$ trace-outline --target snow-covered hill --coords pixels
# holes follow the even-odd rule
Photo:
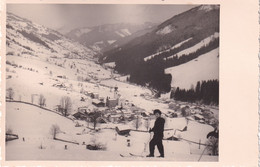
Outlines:
[[[43,26],[22,18],[10,13],[7,13],[7,32],[6,36],[7,40],[7,54],[15,55],[19,52],[20,54],[25,53],[29,53],[34,56],[43,58],[52,57],[56,57],[60,58],[65,57],[69,58],[86,59],[92,59],[96,53],[93,50],[81,45],[81,44],[72,41],[67,38],[59,33],[53,30],[47,28]]]
[[[8,110],[6,114],[7,129],[12,129],[12,132],[19,135],[19,139],[6,143],[6,160],[79,160],[83,161],[96,160],[109,160],[124,161],[128,160],[133,161],[145,161],[149,160],[160,161],[197,161],[205,147],[196,145],[185,141],[170,141],[164,140],[163,142],[165,149],[165,158],[152,158],[130,157],[122,158],[120,154],[128,156],[132,153],[144,156],[148,154],[148,143],[150,139],[149,133],[145,132],[138,132],[130,131],[131,135],[127,137],[123,136],[115,135],[115,130],[109,129],[103,129],[98,132],[95,132],[86,128],[86,122],[80,121],[85,126],[75,127],[75,126],[78,121],[73,121],[56,114],[30,105],[15,103],[7,103]],[[210,126],[194,122],[190,122],[188,126],[188,131],[184,132],[177,132],[176,135],[188,140],[205,142],[207,133],[214,129]],[[78,143],[80,145],[53,140],[53,137],[50,132],[52,125],[57,125],[60,129],[60,133],[57,134],[57,138],[64,139]],[[186,122],[184,118],[174,118],[168,121],[168,127],[177,128],[185,126]],[[94,142],[103,144],[106,146],[106,150],[100,151],[93,151],[86,149],[86,145]],[[204,155],[200,161],[217,161],[219,157]],[[122,129],[123,126],[110,124],[109,125],[105,124],[103,125],[99,125],[99,128],[109,127],[113,128],[117,126]],[[174,130],[172,131],[166,131],[164,136],[170,136],[174,134]],[[158,155],[157,149],[154,154]],[[128,146],[128,139],[130,142],[130,146]],[[67,145],[67,149],[65,149],[65,145]]]
[[[198,43],[192,46],[177,53],[164,59],[165,60],[171,59],[176,56],[177,57],[184,56],[182,55],[187,55],[191,53],[193,53],[205,46],[209,45],[210,42],[218,38],[219,37],[219,33],[215,32],[214,34],[202,40]],[[187,40],[184,41],[184,42],[185,43]]]
[[[5,149],[6,160],[79,160],[83,161],[96,160],[115,160],[122,161],[129,160],[133,161],[142,160],[147,160],[147,158],[128,157],[126,158],[121,157],[120,154],[128,155],[129,152],[146,155],[148,152],[148,143],[150,139],[149,133],[143,132],[131,131],[128,137],[117,135],[114,129],[117,125],[120,129],[134,129],[133,122],[131,119],[124,122],[114,121],[109,121],[109,116],[114,115],[121,115],[140,116],[142,124],[139,126],[139,130],[145,131],[147,129],[145,121],[145,117],[141,116],[141,111],[147,115],[151,114],[154,109],[160,109],[166,121],[165,128],[170,130],[165,132],[165,138],[175,135],[187,140],[175,141],[164,140],[165,150],[165,159],[152,158],[148,160],[163,161],[197,161],[205,147],[190,143],[188,141],[207,143],[206,134],[214,129],[209,123],[200,123],[194,120],[188,123],[186,118],[182,117],[180,110],[176,111],[169,107],[168,101],[181,107],[186,106],[195,107],[194,104],[183,103],[168,99],[166,100],[154,98],[154,91],[146,87],[127,82],[126,81],[127,76],[122,76],[116,73],[111,69],[116,63],[110,63],[103,66],[94,61],[93,55],[96,53],[92,50],[70,40],[56,32],[12,14],[8,14],[7,23],[6,79],[6,84],[7,92],[12,89],[12,99],[17,102],[6,102],[6,130],[18,135],[19,139],[7,142]],[[105,120],[104,124],[99,123],[97,126],[98,131],[88,129],[93,127],[92,123],[85,120],[76,120],[72,115],[77,112],[82,107],[87,108],[87,112],[91,112],[95,109],[101,111]],[[57,107],[61,104],[61,100],[65,95],[71,99],[71,110],[67,119],[59,114],[57,114]],[[118,98],[119,103],[118,106],[110,108],[106,107],[97,107],[92,103],[95,101],[109,98]],[[51,126],[56,124],[59,126],[61,131],[57,136],[58,138],[79,143],[78,145],[67,143],[61,141],[53,140],[50,131]],[[101,151],[93,151],[86,149],[86,144],[100,143],[107,148]],[[201,161],[217,161],[219,156],[213,156],[203,155]],[[54,112],[48,111],[34,105],[39,105],[40,97],[44,97],[46,99],[44,107]],[[214,114],[216,119],[218,119],[218,109],[213,109],[207,105],[204,109],[210,109]],[[167,115],[175,111],[180,116],[177,118],[172,118]],[[150,116],[150,127],[152,127],[154,122],[154,117]],[[181,132],[176,129],[183,129],[187,124],[188,130]],[[203,62],[203,56],[199,56],[198,62]],[[93,93],[99,97],[91,97]],[[128,145],[128,138],[130,141],[130,148]],[[76,127],[77,123],[82,126]],[[206,56],[207,61],[210,56]],[[123,110],[119,109],[123,106]]]
[[[165,73],[170,73],[173,77],[171,84],[172,87],[178,87],[188,89],[190,89],[192,85],[195,87],[198,81],[208,80],[217,79],[219,78],[219,50],[218,48],[200,56],[196,59],[184,64],[177,66],[165,69]]]

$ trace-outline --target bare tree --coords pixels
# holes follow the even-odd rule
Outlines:
[[[150,125],[150,119],[149,117],[146,121],[145,119],[145,124],[144,125],[148,132]]]
[[[89,116],[88,116],[90,120],[93,124],[94,129],[96,129],[96,127],[101,118],[101,112],[95,109],[92,113],[89,113]]]
[[[190,114],[191,111],[189,107],[187,106],[183,108],[182,107],[181,112],[182,116],[185,117],[189,116],[191,113]]]
[[[46,98],[41,94],[39,98],[39,103],[37,103],[41,106],[39,107],[42,107],[46,105]]]
[[[218,138],[215,138],[214,137],[210,138],[207,142],[207,149],[210,153],[210,154],[215,156],[218,155],[218,150],[219,152],[218,148],[219,150],[218,145],[219,145]]]
[[[13,88],[8,88],[6,91],[6,97],[11,100],[13,100],[14,96],[14,92]]]
[[[50,129],[50,133],[53,137],[53,139],[56,139],[56,135],[61,132],[60,129],[60,128],[56,123],[55,125],[53,124]]]
[[[141,125],[142,124],[140,116],[136,116],[134,120],[133,121],[133,125],[136,129],[137,131],[138,129]]]
[[[68,116],[72,109],[72,103],[71,98],[67,96],[63,96],[60,101],[60,110],[63,116],[64,115],[65,117]]]

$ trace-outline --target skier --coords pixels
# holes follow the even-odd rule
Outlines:
[[[152,129],[150,127],[149,133],[154,132],[154,135],[152,139],[149,144],[150,154],[146,156],[149,157],[154,157],[154,152],[155,146],[156,144],[159,151],[160,155],[159,157],[163,158],[164,156],[164,150],[162,142],[163,136],[164,126],[165,122],[164,118],[161,117],[161,111],[158,109],[157,109],[153,111],[154,115],[155,115],[156,119],[154,126]]]

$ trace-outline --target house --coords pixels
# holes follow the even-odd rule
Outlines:
[[[203,116],[208,119],[214,118],[214,113],[208,109],[205,109],[203,112]]]
[[[103,102],[105,101],[104,98],[104,97],[100,97],[99,99],[102,103]]]
[[[118,99],[107,99],[106,105],[110,108],[116,107],[118,104]]]
[[[66,88],[65,84],[61,83],[57,83],[59,84],[53,84],[53,87],[64,88]]]
[[[99,98],[99,94],[97,93],[92,93],[91,92],[90,97],[94,99],[98,99]]]
[[[200,123],[204,124],[206,122],[203,120],[199,120],[199,124]]]
[[[212,118],[208,120],[208,124],[213,126],[214,127],[218,124],[218,120],[216,118]]]
[[[196,114],[202,114],[203,109],[199,107],[194,107],[193,110]]]
[[[87,118],[87,114],[83,112],[79,111],[74,114],[72,115],[77,119],[82,120],[86,120]]]
[[[78,107],[78,112],[82,112],[82,113],[86,114],[90,111],[88,107]]]
[[[124,119],[124,118],[122,114],[112,114],[114,115],[109,115],[108,118],[109,121],[112,122],[118,122]]]
[[[141,114],[141,116],[145,117],[149,117],[149,113],[146,111],[142,111]]]
[[[122,107],[122,108],[126,107],[126,103],[125,99],[121,98],[119,99],[118,100],[118,105]]]
[[[193,120],[195,119],[190,116],[186,117],[186,119],[190,121],[195,121]]]
[[[106,119],[102,117],[99,119],[99,123],[107,123]]]
[[[175,112],[174,112],[170,114],[170,117],[175,118],[179,117],[177,116],[179,115]]]
[[[199,114],[195,114],[194,116],[195,120],[204,120],[204,117],[203,116]]]
[[[97,99],[93,99],[92,104],[96,106],[97,107],[105,107],[105,103]]]

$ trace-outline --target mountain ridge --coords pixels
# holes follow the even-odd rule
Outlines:
[[[160,24],[151,32],[136,38],[121,47],[110,50],[104,53],[99,59],[100,63],[116,62],[115,70],[126,75],[130,74],[129,81],[143,85],[149,85],[154,88],[161,91],[166,92],[170,90],[172,85],[171,82],[174,82],[174,76],[164,73],[164,69],[184,64],[195,59],[201,55],[219,47],[219,36],[214,34],[219,34],[219,5],[202,5],[193,8],[180,14],[174,16]],[[157,77],[153,76],[149,73],[161,75]],[[152,56],[149,60],[145,61],[147,57]],[[173,57],[170,59],[166,59],[169,57]],[[196,45],[198,47],[194,49]],[[158,82],[159,79],[162,82]],[[178,47],[173,47],[179,45]],[[189,52],[188,50],[193,50]],[[180,55],[176,54],[180,53]]]
[[[23,52],[30,52],[34,55],[39,55],[40,52],[42,56],[46,56],[46,55],[59,57],[61,56],[71,58],[89,59],[93,59],[96,55],[95,51],[69,39],[60,33],[56,31],[41,25],[33,22],[27,19],[20,17],[8,12],[7,14],[6,35],[7,39],[6,41],[8,48],[12,48],[20,50],[23,50]]]
[[[144,31],[141,35],[147,32],[151,31],[155,24],[150,22],[146,22],[142,24],[121,23],[109,24],[105,24],[97,26],[87,27],[83,27],[74,29],[67,33],[66,36],[73,40],[77,41],[83,45],[89,47],[97,47],[99,51],[105,50],[109,50],[111,46],[111,48],[121,45],[121,40],[123,43],[127,43],[123,41],[128,39],[128,37],[133,38],[137,36],[140,36],[140,32]],[[134,37],[130,37],[133,35]]]

